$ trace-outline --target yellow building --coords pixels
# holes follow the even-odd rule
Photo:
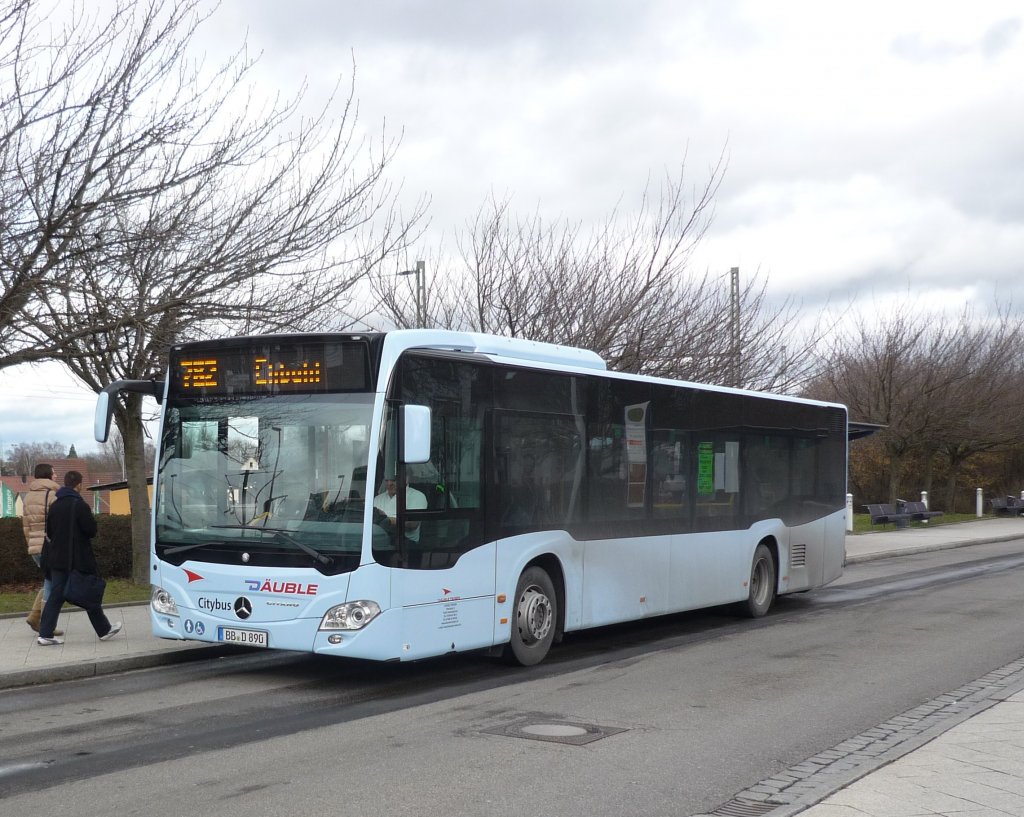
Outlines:
[[[87,490],[95,492],[108,492],[109,502],[109,513],[113,515],[130,515],[131,510],[127,480],[91,486]],[[147,478],[147,487],[150,505],[152,505],[153,482],[152,478]]]

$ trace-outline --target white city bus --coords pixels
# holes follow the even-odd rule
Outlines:
[[[847,415],[842,405],[610,372],[594,352],[514,339],[448,331],[411,330],[376,334],[267,335],[188,343],[171,348],[166,382],[118,381],[101,394],[97,407],[96,439],[106,439],[112,401],[119,391],[151,392],[162,402],[151,544],[152,626],[156,636],[383,660],[409,660],[458,651],[492,649],[523,665],[537,664],[565,632],[733,602],[744,615],[763,616],[777,595],[816,588],[839,577],[844,563]]]

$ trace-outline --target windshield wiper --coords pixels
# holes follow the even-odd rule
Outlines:
[[[208,541],[204,542],[196,543],[171,547],[164,550],[162,555],[170,555],[178,553],[190,551],[212,545],[222,546],[230,544],[226,541]]]
[[[287,531],[282,529],[265,527],[253,527],[246,525],[210,525],[211,528],[231,529],[274,534],[279,538],[295,546],[308,555],[321,565],[330,566],[334,564],[333,558],[325,555],[294,537]]]

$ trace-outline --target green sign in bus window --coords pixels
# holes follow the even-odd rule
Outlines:
[[[703,442],[698,444],[698,456],[697,489],[699,495],[714,495],[714,447],[712,442]]]

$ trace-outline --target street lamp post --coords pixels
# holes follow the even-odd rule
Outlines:
[[[732,364],[733,368],[733,385],[737,388],[742,387],[741,368],[740,335],[740,294],[739,267],[731,267],[730,272],[731,283],[730,294],[731,350],[733,358]]]
[[[423,328],[426,322],[425,307],[425,261],[417,261],[414,269],[400,271],[396,274],[400,276],[415,275],[415,288],[416,320],[418,327]]]

